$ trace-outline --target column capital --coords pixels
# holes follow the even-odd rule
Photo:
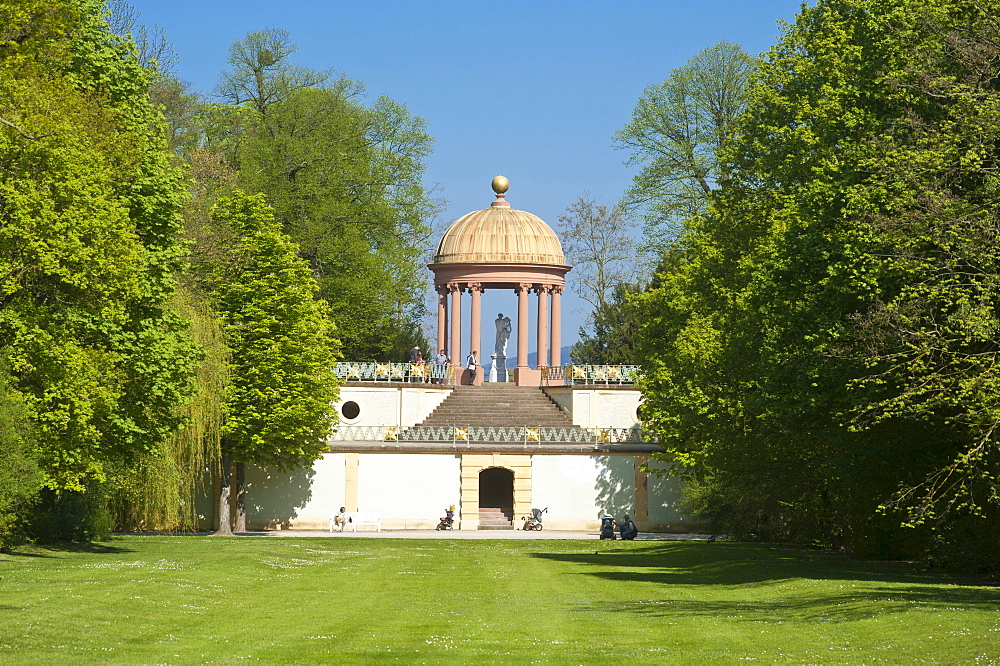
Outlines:
[[[552,293],[555,294],[560,294],[564,293],[565,287],[562,285],[549,285]]]
[[[448,285],[444,283],[437,283],[434,286],[434,291],[440,295],[446,295],[449,291]]]
[[[469,292],[478,292],[483,293],[485,290],[481,282],[470,282],[465,284]]]
[[[449,282],[446,286],[447,291],[451,293],[461,293],[464,289],[464,284],[457,282]]]
[[[539,284],[534,286],[534,290],[536,294],[550,293],[554,290],[554,286],[549,284]]]
[[[533,283],[519,283],[514,289],[514,293],[519,294],[523,292],[525,293],[530,291],[534,285]]]

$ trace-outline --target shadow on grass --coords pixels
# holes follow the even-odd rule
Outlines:
[[[100,543],[90,542],[81,543],[64,542],[48,544],[36,544],[24,549],[18,549],[7,555],[11,557],[36,558],[46,558],[55,557],[57,553],[116,554],[134,552],[134,549]]]
[[[857,591],[813,592],[784,595],[780,597],[748,601],[698,600],[688,598],[678,599],[661,599],[625,602],[603,602],[579,607],[579,611],[617,613],[656,618],[688,617],[725,618],[754,622],[776,622],[797,621],[813,623],[830,623],[851,622],[917,610],[957,609],[995,612],[1000,598],[981,588],[949,588],[945,587],[909,588],[866,587]]]
[[[723,614],[757,620],[797,617],[811,621],[838,621],[853,620],[910,609],[915,605],[994,610],[1000,605],[1000,589],[986,586],[959,587],[947,576],[922,572],[905,562],[864,561],[842,554],[754,544],[661,543],[629,549],[599,544],[596,553],[531,553],[532,557],[583,565],[589,569],[578,575],[592,576],[624,585],[634,583],[673,586],[751,586],[769,583],[769,599],[751,602],[692,600],[689,594],[677,599],[602,603],[597,610],[658,616]],[[824,586],[806,590],[795,588],[794,581],[827,581]],[[635,596],[644,596],[636,586]]]

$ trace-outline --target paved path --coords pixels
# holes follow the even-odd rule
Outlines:
[[[540,532],[519,530],[400,530],[376,532],[372,530],[336,532],[283,530],[279,531],[241,532],[238,536],[255,537],[304,537],[349,539],[354,538],[413,539],[481,539],[562,540],[600,540],[597,532],[544,530]],[[670,534],[640,533],[636,540],[641,541],[680,541],[707,540],[710,535],[704,534]]]

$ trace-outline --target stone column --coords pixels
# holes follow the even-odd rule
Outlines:
[[[447,288],[443,285],[436,285],[435,289],[438,294],[438,310],[437,347],[432,354],[436,355],[441,349],[447,349]]]
[[[472,303],[471,308],[470,352],[475,350],[480,364],[476,382],[477,386],[483,382],[484,354],[481,345],[481,298],[483,291],[482,283],[470,282],[467,286],[471,294]]]
[[[532,286],[530,283],[520,283],[515,290],[518,296],[517,339],[517,369],[528,369],[528,331],[529,327],[528,294]]]
[[[345,453],[345,490],[344,505],[347,511],[358,511],[359,469],[359,453]]]
[[[538,299],[537,308],[537,367],[541,368],[549,365],[548,350],[548,297],[551,290],[551,285],[540,285],[534,288]]]
[[[461,300],[462,286],[458,283],[449,283],[447,286],[451,296],[450,319],[451,328],[450,335],[450,354],[452,367],[456,367],[456,379],[460,381],[457,369],[461,364]]]
[[[564,288],[556,284],[552,289],[551,322],[551,329],[550,364],[553,366],[562,366],[561,347],[561,295]]]
[[[635,522],[648,520],[648,476],[642,469],[642,465],[649,463],[650,455],[636,455],[634,458],[634,498],[633,517]]]

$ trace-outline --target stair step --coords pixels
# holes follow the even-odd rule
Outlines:
[[[509,384],[497,383],[480,387],[462,386],[455,389],[418,425],[425,426],[489,427],[506,428],[528,427],[557,428],[574,428],[571,417],[539,388],[531,387],[520,387]]]
[[[492,527],[503,528],[512,526],[513,508],[489,507],[480,507],[479,512],[479,523],[481,527]]]

